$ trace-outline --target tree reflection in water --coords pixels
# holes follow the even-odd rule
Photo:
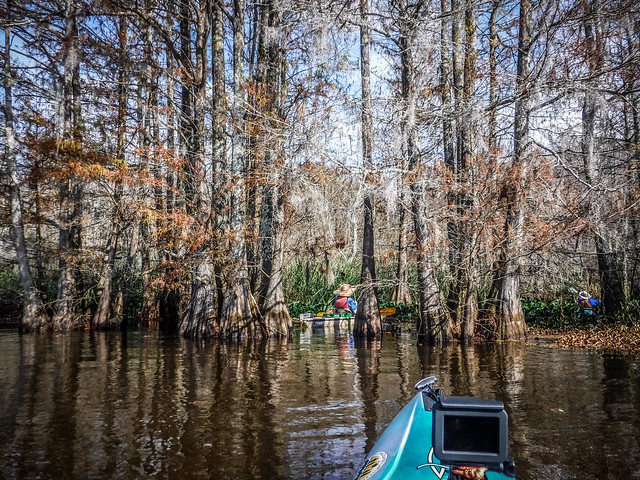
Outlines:
[[[154,332],[102,333],[75,332],[63,335],[23,335],[0,332],[0,470],[6,478],[295,478],[351,478],[369,450],[391,420],[414,394],[413,385],[422,377],[437,375],[439,388],[451,395],[471,395],[504,401],[510,417],[510,454],[515,458],[519,480],[546,478],[633,478],[638,475],[640,426],[636,413],[640,408],[639,360],[521,343],[484,344],[438,348],[420,344],[408,333],[386,334],[378,341],[355,341],[348,330],[330,327],[300,332],[290,341],[247,342],[242,345],[194,342],[160,335]]]

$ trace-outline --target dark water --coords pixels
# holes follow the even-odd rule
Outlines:
[[[436,375],[446,393],[504,400],[510,417],[510,453],[516,460],[518,479],[640,479],[640,361],[580,351],[560,350],[541,345],[505,344],[433,349],[418,345],[410,334],[386,335],[381,342],[360,346],[346,332],[300,333],[290,343],[253,343],[245,346],[205,345],[144,332],[26,336],[0,332],[0,478],[179,478],[246,479],[351,478],[380,433],[414,393],[413,385],[424,376]]]

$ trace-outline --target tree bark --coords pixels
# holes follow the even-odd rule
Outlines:
[[[461,254],[460,285],[461,295],[460,299],[462,304],[461,339],[465,344],[473,341],[478,312],[477,299],[477,276],[475,272],[475,255],[474,248],[476,241],[475,225],[470,215],[472,215],[475,202],[474,193],[475,189],[473,171],[476,160],[476,134],[477,126],[475,97],[477,69],[476,30],[476,10],[474,1],[467,1],[465,11],[465,49],[464,72],[463,101],[465,114],[462,120],[462,150],[461,181],[464,185],[463,192],[458,200],[458,212],[461,220],[460,243]]]
[[[526,325],[520,299],[520,264],[519,253],[521,249],[524,211],[522,187],[525,176],[526,151],[529,141],[529,106],[530,60],[532,20],[532,7],[531,0],[521,0],[520,7],[518,53],[516,85],[516,99],[514,117],[514,150],[510,176],[505,187],[506,215],[505,219],[503,247],[500,256],[498,276],[499,284],[497,299],[497,335],[504,340],[522,340],[526,338]]]
[[[284,121],[282,108],[286,93],[285,59],[282,49],[280,17],[277,7],[272,0],[267,0],[260,9],[261,39],[258,56],[258,92],[264,92],[258,100],[259,111],[264,113],[264,131],[261,143],[265,146],[264,167],[268,177],[263,189],[262,200],[260,234],[262,275],[260,296],[263,319],[267,335],[271,336],[286,337],[291,335],[292,323],[284,296],[283,283],[284,251],[283,239],[284,225],[284,212],[286,197],[283,192],[285,181],[283,177],[284,151],[281,139]]]
[[[101,280],[101,293],[96,311],[92,320],[92,328],[100,330],[113,329],[121,326],[117,314],[113,315],[112,302],[112,288],[116,253],[121,221],[120,212],[120,201],[122,194],[122,182],[116,178],[114,185],[113,205],[111,219],[111,228],[105,248],[105,260]],[[127,72],[126,64],[127,60],[127,19],[122,15],[118,29],[119,46],[118,103],[118,134],[116,158],[114,163],[117,170],[124,163],[126,139],[126,124],[127,102],[126,84]]]
[[[191,116],[186,119],[190,124],[191,139],[187,138],[187,158],[189,162],[187,176],[187,182],[191,187],[187,196],[187,212],[194,216],[197,242],[192,260],[191,291],[189,306],[180,328],[181,335],[192,338],[201,338],[213,336],[216,330],[215,319],[215,284],[210,253],[211,248],[209,235],[211,214],[211,207],[204,164],[204,130],[207,74],[207,46],[210,30],[209,18],[211,14],[209,1],[201,1],[196,23],[196,46],[195,51],[196,63],[192,73],[187,80],[188,85],[182,87],[193,89]],[[184,50],[187,54],[183,65],[187,65],[190,58],[190,35],[189,26],[184,24],[181,41],[185,44]],[[188,4],[183,7],[183,13],[189,8]]]
[[[232,149],[230,167],[231,186],[230,203],[230,226],[231,242],[229,250],[230,265],[227,274],[227,287],[224,295],[220,323],[220,335],[224,337],[262,336],[267,333],[256,317],[257,306],[250,290],[248,267],[247,263],[245,230],[246,226],[246,190],[245,177],[247,166],[246,147],[245,106],[244,47],[245,43],[244,32],[245,8],[244,0],[234,0],[233,33],[233,75],[234,79],[232,107],[232,119],[234,123],[232,134]]]
[[[176,241],[169,245],[165,239],[161,238],[161,250],[162,260],[165,264],[164,273],[164,285],[159,298],[159,327],[161,331],[170,334],[178,334],[181,318],[180,305],[180,294],[178,286],[178,279],[179,271],[174,264],[179,255],[180,242]],[[173,56],[170,52],[173,36],[164,41],[165,51],[165,73],[167,105],[167,122],[166,145],[167,153],[173,166],[177,164],[178,156],[176,150],[175,134],[179,129],[177,125],[176,115],[177,107],[174,100],[175,90],[175,79],[174,75],[175,63]],[[176,192],[179,188],[178,173],[175,168],[169,168],[164,176],[167,185],[163,208],[166,214],[162,227],[163,229],[168,227],[167,223],[172,221],[176,205]],[[171,27],[174,20],[176,6],[174,1],[169,0],[167,4],[167,9],[164,20],[166,30],[171,32]]]
[[[426,215],[424,211],[424,195],[421,186],[415,182],[412,186],[412,200],[416,241],[418,281],[419,304],[417,332],[419,339],[431,344],[445,344],[451,341],[453,337],[450,320],[443,303],[442,296],[437,281],[434,268],[431,262],[428,250],[428,228]]]
[[[59,165],[67,164],[68,170],[64,178],[59,182],[60,215],[59,242],[59,267],[58,288],[52,325],[54,331],[62,332],[82,327],[82,320],[76,309],[76,293],[77,281],[74,263],[79,246],[80,234],[79,220],[80,214],[79,185],[72,170],[75,162],[81,161],[78,155],[81,145],[78,129],[80,124],[79,71],[79,55],[77,43],[78,30],[77,19],[78,11],[73,2],[68,2],[65,12],[65,30],[63,56],[63,93],[64,99],[62,125],[62,133],[58,147]]]
[[[270,259],[263,263],[263,274],[267,279],[266,288],[262,305],[264,325],[268,336],[289,337],[292,330],[292,322],[284,296],[283,283],[284,251],[283,244],[284,212],[285,196],[281,194],[279,186],[275,185],[269,187],[265,192],[265,197],[270,197],[268,201],[263,201],[263,218],[266,218],[265,232],[268,232],[268,242],[263,245],[263,259]],[[265,207],[270,208],[271,212],[264,211]]]
[[[408,224],[407,217],[409,216],[405,204],[406,197],[405,188],[401,180],[399,187],[400,187],[400,202],[398,245],[398,256],[396,272],[396,286],[393,295],[392,300],[400,304],[411,304],[413,301],[410,290],[408,270],[408,257],[407,252],[408,246],[407,235]]]
[[[420,13],[417,8],[410,12],[406,1],[401,0],[400,7],[402,21],[399,26],[401,33],[400,37],[403,111],[403,155],[406,155],[406,163],[409,169],[411,205],[415,235],[418,281],[419,316],[417,323],[418,336],[423,341],[435,344],[448,343],[452,338],[450,320],[445,309],[432,262],[429,253],[429,228],[424,203],[423,173],[417,149],[416,112],[417,92],[414,71],[413,46],[412,42],[414,35],[413,28]]]
[[[10,25],[12,7],[11,0],[7,4],[8,25],[4,27],[5,50],[4,55],[4,88],[5,98],[4,107],[6,147],[5,154],[9,184],[10,196],[11,237],[15,248],[20,281],[23,292],[22,311],[19,328],[21,332],[39,332],[48,328],[49,319],[44,310],[42,301],[34,283],[29,264],[25,237],[19,179],[16,160],[16,143],[14,130],[12,89],[13,75],[11,59],[11,29]]]
[[[597,155],[596,134],[596,123],[599,112],[598,94],[600,87],[598,79],[605,62],[605,49],[601,21],[599,0],[585,0],[583,4],[584,10],[584,27],[590,77],[586,84],[582,113],[582,148],[587,182],[591,185],[595,192],[588,211],[588,221],[592,223],[595,230],[595,242],[600,278],[600,283],[604,310],[607,315],[616,315],[621,311],[624,301],[624,294],[617,267],[616,255],[611,247],[610,234],[610,229],[603,218],[606,207],[606,197],[604,193],[599,191],[601,179]]]
[[[381,335],[382,326],[375,286],[376,279],[374,253],[374,232],[373,199],[371,194],[368,190],[369,186],[365,185],[366,191],[364,201],[363,251],[362,256],[361,283],[357,310],[354,325],[354,336],[376,337]],[[371,36],[368,24],[369,20],[369,0],[360,0],[360,13],[361,17],[360,36],[361,65],[362,105],[362,141],[363,159],[365,174],[365,184],[369,183],[369,176],[373,177],[372,146],[372,137],[373,133],[371,105],[370,76],[370,50]]]
[[[498,62],[497,55],[499,40],[497,25],[497,18],[501,4],[501,0],[492,0],[492,5],[489,22],[489,86],[488,139],[489,156],[493,160],[497,160],[498,152],[497,127],[497,121],[498,83],[497,68]]]
[[[214,218],[213,241],[219,246],[217,255],[214,255],[214,265],[215,283],[217,303],[216,307],[217,317],[220,318],[224,295],[222,274],[224,263],[224,259],[228,254],[227,249],[222,247],[226,242],[229,227],[228,222],[228,210],[229,206],[227,189],[229,184],[228,177],[227,153],[225,140],[226,104],[224,40],[224,15],[222,2],[213,2],[212,29],[212,86],[213,90],[212,103],[213,118],[212,131],[212,149],[214,178],[213,183],[213,200]]]
[[[449,82],[453,91],[452,105],[455,119],[452,140],[456,142],[452,160],[448,164],[452,173],[452,188],[449,194],[450,218],[447,225],[447,231],[449,243],[449,264],[450,286],[447,298],[447,305],[454,330],[459,332],[463,304],[460,300],[464,293],[461,281],[464,275],[462,262],[463,238],[461,212],[462,195],[461,175],[465,168],[466,150],[465,142],[468,117],[464,96],[465,66],[465,0],[451,0],[451,32],[452,54],[451,67],[452,81]]]

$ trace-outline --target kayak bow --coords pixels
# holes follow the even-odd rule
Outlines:
[[[419,479],[448,480],[512,480],[515,476],[515,464],[507,455],[507,416],[502,402],[483,400],[471,397],[448,397],[432,387],[437,377],[429,377],[417,383],[416,388],[419,392],[396,416],[377,441],[357,475],[356,480],[400,479],[404,480]]]

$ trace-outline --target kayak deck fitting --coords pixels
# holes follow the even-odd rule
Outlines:
[[[468,397],[443,396],[441,390],[432,388],[437,377],[427,377],[416,384],[417,394],[397,415],[378,439],[355,478],[359,480],[377,479],[500,480],[515,479],[515,463],[508,456],[508,419],[502,402]]]

